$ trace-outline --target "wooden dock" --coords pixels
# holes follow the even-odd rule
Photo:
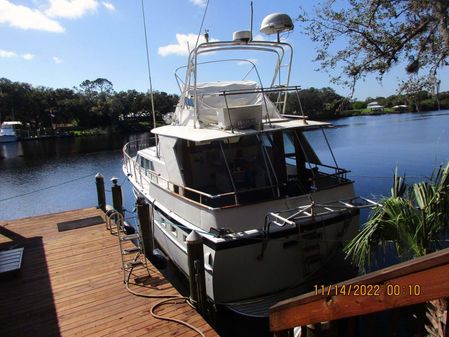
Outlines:
[[[103,224],[59,232],[57,227],[58,223],[104,215],[96,208],[89,208],[10,221],[0,221],[0,250],[24,247],[22,267],[19,272],[0,275],[0,336],[167,336],[197,336],[198,333],[182,325],[153,318],[150,313],[151,307],[160,300],[137,297],[127,291],[123,282],[123,274],[121,268],[121,258],[117,237],[106,230]],[[218,336],[208,323],[193,309],[186,303],[180,304],[165,304],[155,310],[157,314],[183,320],[199,329],[207,336]],[[135,286],[131,289],[150,295],[180,295],[177,291],[153,265],[149,264],[152,278],[145,285]]]

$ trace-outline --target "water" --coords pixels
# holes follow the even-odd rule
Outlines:
[[[79,208],[95,206],[97,202],[94,180],[94,176],[98,171],[104,175],[107,191],[111,186],[109,179],[116,175],[123,184],[125,208],[132,210],[134,202],[130,187],[121,170],[121,149],[124,143],[137,137],[146,137],[145,133],[129,137],[120,135],[77,138],[49,139],[8,144],[0,144],[0,220],[4,220]],[[375,198],[389,194],[394,167],[398,167],[399,172],[408,176],[410,181],[422,180],[431,175],[433,169],[449,160],[449,110],[417,114],[399,114],[391,115],[350,117],[334,121],[335,128],[326,130],[327,137],[332,147],[339,166],[351,170],[349,177],[356,181],[356,192],[360,195]],[[326,145],[320,132],[315,131],[310,138],[317,144],[315,148],[325,163],[331,163],[331,158],[326,151]],[[110,193],[107,193],[107,202],[111,204]]]
[[[106,191],[110,190],[111,184],[109,180],[114,176],[119,177],[119,183],[123,185],[123,193],[126,209],[132,210],[134,200],[128,183],[121,170],[122,147],[125,143],[138,137],[144,137],[148,134],[141,134],[130,136],[117,135],[109,136],[97,136],[78,138],[46,139],[4,144],[0,144],[0,179],[2,183],[0,191],[0,220],[4,220],[74,209],[96,206],[97,202],[96,196],[95,175],[98,172],[102,173],[105,179]],[[107,203],[112,205],[111,193],[106,192]]]
[[[338,127],[327,132],[328,138],[334,150],[339,165],[352,171],[350,177],[356,181],[356,191],[361,195],[377,197],[389,194],[392,180],[393,171],[396,166],[400,175],[405,174],[410,182],[423,180],[431,175],[433,170],[441,164],[445,165],[449,159],[449,110],[418,114],[401,114],[378,116],[352,117],[339,120],[333,123]]]

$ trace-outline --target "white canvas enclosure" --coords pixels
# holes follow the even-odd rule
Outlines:
[[[204,125],[218,124],[218,116],[223,113],[223,108],[227,108],[243,106],[260,105],[262,109],[262,117],[266,119],[267,113],[269,118],[280,118],[280,115],[275,106],[266,95],[260,92],[251,93],[251,91],[256,91],[259,87],[257,83],[253,81],[225,81],[221,82],[214,82],[198,83],[196,89],[198,108],[198,120]],[[195,101],[194,91],[193,88],[188,91],[185,104],[178,106],[175,113],[178,124],[184,126],[192,124],[195,118],[195,111],[194,107]],[[238,90],[245,91],[245,94],[233,94],[226,95],[226,100],[223,94],[224,91],[228,92]]]

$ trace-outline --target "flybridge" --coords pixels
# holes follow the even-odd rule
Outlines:
[[[233,41],[206,42],[197,46],[190,52],[187,66],[176,69],[175,76],[181,91],[181,98],[172,119],[173,125],[188,126],[195,128],[201,128],[216,127],[227,130],[251,128],[258,129],[262,128],[262,119],[269,120],[279,118],[285,113],[291,70],[293,51],[292,46],[285,42],[280,42],[279,33],[293,29],[293,23],[287,15],[281,14],[272,14],[265,18],[261,26],[261,31],[266,34],[277,34],[277,41],[253,41],[252,32],[246,31],[235,32]],[[212,65],[216,63],[237,62],[238,64],[245,61],[251,65],[250,71],[240,80],[220,82],[200,82],[198,71],[199,67],[207,64]],[[252,59],[229,58],[210,61],[200,61],[199,57],[205,55],[215,55],[226,51],[248,51],[274,55],[276,59],[270,83],[264,86],[256,64]],[[250,72],[254,72],[256,81],[245,81],[246,78]],[[185,68],[184,80],[177,72]]]

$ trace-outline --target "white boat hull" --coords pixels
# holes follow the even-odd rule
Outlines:
[[[346,213],[320,219],[303,226],[299,229],[293,228],[278,230],[274,232],[265,239],[260,235],[253,236],[231,241],[216,243],[204,234],[204,256],[206,276],[206,290],[208,297],[217,304],[223,304],[261,296],[297,286],[301,284],[318,272],[341,246],[341,242],[353,236],[358,224],[358,214],[349,217]],[[140,192],[135,190],[136,195],[145,197],[149,201],[155,203],[154,232],[155,239],[162,249],[184,274],[188,277],[187,252],[185,239],[192,229],[197,230],[201,235],[205,230],[185,221],[181,224],[174,219],[175,215],[171,209]],[[258,226],[263,228],[263,222]]]

